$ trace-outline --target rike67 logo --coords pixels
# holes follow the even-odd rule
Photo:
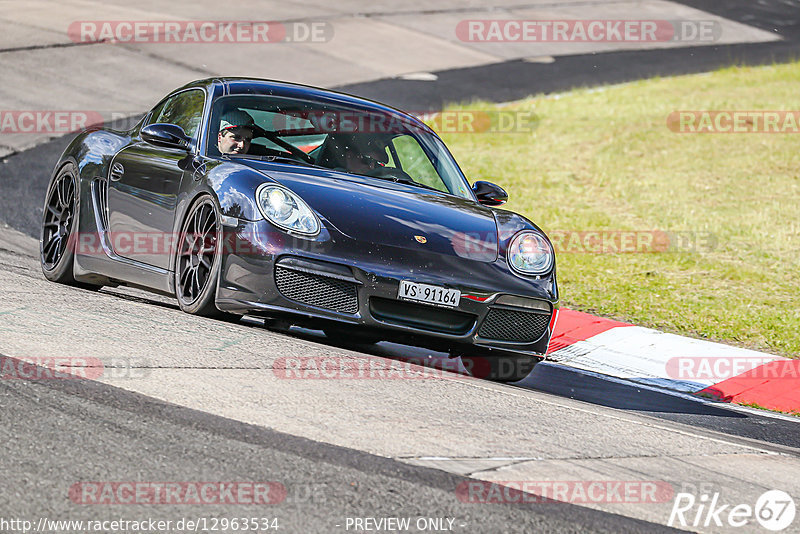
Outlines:
[[[754,506],[746,503],[737,505],[722,502],[719,492],[710,495],[704,492],[699,498],[691,493],[677,493],[667,526],[700,528],[729,527],[739,528],[756,522],[763,528],[777,533],[788,528],[794,521],[796,514],[796,505],[791,496],[784,491],[770,490],[761,495],[756,501]]]

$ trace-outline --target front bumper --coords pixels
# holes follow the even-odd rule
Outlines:
[[[331,235],[326,229],[315,239],[296,238],[276,229],[266,221],[240,222],[236,229],[227,228],[216,304],[220,310],[235,313],[289,318],[295,322],[323,327],[332,323],[355,325],[380,332],[381,338],[429,347],[438,350],[470,353],[479,348],[498,354],[508,353],[541,356],[545,354],[552,330],[554,313],[558,306],[555,275],[524,279],[511,273],[502,258],[490,263],[407,248],[360,242],[341,234]],[[401,279],[461,290],[462,295],[457,308],[444,308],[398,300],[398,290]]]

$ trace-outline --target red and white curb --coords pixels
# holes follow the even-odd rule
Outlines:
[[[661,332],[568,309],[562,308],[559,313],[554,335],[551,341],[547,359],[558,364],[617,378],[680,392],[710,397],[728,402],[747,404],[754,403],[766,408],[790,412],[800,412],[800,360],[794,360],[756,351]]]

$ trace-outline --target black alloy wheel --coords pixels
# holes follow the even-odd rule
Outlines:
[[[175,291],[181,310],[191,314],[205,316],[216,316],[220,314],[216,307],[214,300],[221,261],[221,225],[216,206],[212,198],[206,195],[198,199],[189,210],[179,237],[175,269]]]

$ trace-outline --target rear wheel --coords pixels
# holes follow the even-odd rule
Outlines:
[[[215,297],[221,262],[221,225],[216,206],[212,198],[207,194],[196,200],[188,212],[179,237],[175,268],[175,287],[176,297],[182,310],[187,313],[203,316],[222,316],[222,312],[216,308]]]
[[[44,276],[49,280],[54,282],[74,285],[76,283],[73,273],[75,233],[77,214],[77,179],[72,164],[66,164],[52,179],[46,196],[41,233],[40,246],[40,262]]]
[[[535,366],[540,361],[537,357],[527,356],[506,355],[500,356],[485,355],[479,356],[463,356],[462,354],[461,359],[463,364],[468,373],[474,377],[500,382],[516,382],[525,378],[531,373]]]

